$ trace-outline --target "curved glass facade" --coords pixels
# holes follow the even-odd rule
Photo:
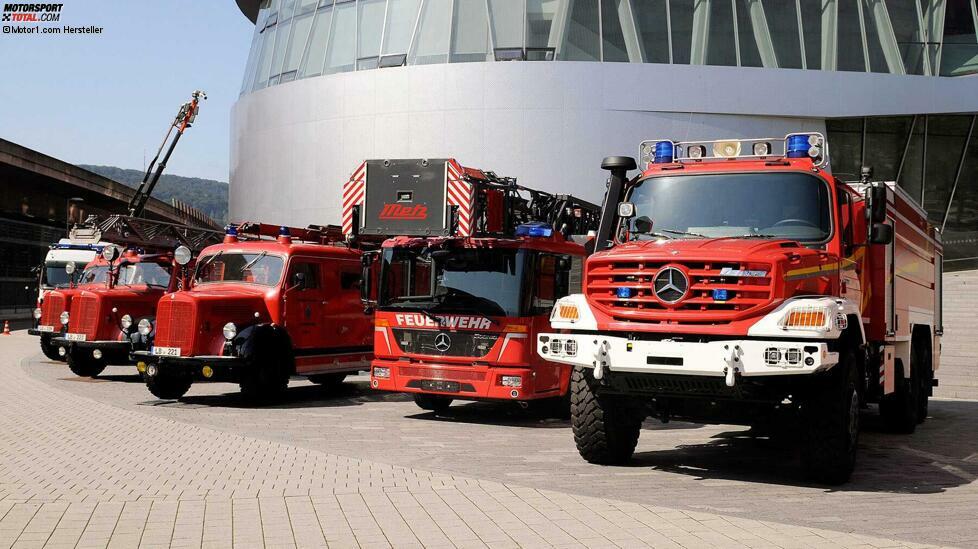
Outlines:
[[[242,85],[242,94],[304,77],[406,65],[487,61],[549,61],[553,60],[716,65],[951,76],[978,72],[977,0],[263,0]]]

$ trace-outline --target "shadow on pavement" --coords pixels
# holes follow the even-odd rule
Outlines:
[[[855,471],[849,483],[830,487],[813,484],[805,478],[800,455],[800,434],[792,429],[762,430],[751,429],[723,432],[700,444],[689,444],[666,450],[636,453],[629,467],[647,467],[702,479],[719,479],[761,483],[819,487],[838,492],[855,491],[928,494],[942,492],[949,488],[969,484],[978,478],[978,424],[974,421],[978,414],[978,402],[964,401],[932,401],[929,419],[911,435],[884,432],[878,413],[873,409],[863,412],[859,453]]]
[[[291,386],[278,397],[273,400],[265,402],[253,402],[244,397],[234,385],[233,392],[213,395],[188,395],[176,401],[152,401],[155,405],[206,407],[286,409],[321,407],[335,407],[358,406],[368,402],[405,401],[411,397],[396,393],[383,393],[370,390],[367,381],[347,381],[335,388],[329,388],[313,385]]]

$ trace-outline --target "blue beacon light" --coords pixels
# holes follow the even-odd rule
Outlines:
[[[545,237],[550,237],[553,232],[553,228],[548,224],[541,222],[536,222],[532,223],[522,224],[516,227],[516,236]]]
[[[618,287],[616,290],[616,294],[618,298],[628,299],[632,297],[632,288],[628,287]]]
[[[279,236],[286,236],[284,237],[290,236],[290,232],[287,226],[280,226],[279,231]]]
[[[808,135],[792,135],[787,138],[786,156],[790,158],[804,158],[809,156],[809,149],[810,147]]]
[[[655,149],[653,161],[655,163],[672,163],[674,156],[674,144],[670,141],[660,141],[655,144]]]
[[[712,289],[712,296],[715,301],[727,301],[729,298],[729,291],[726,289]]]
[[[229,224],[226,228],[226,235],[231,236],[237,236],[238,234],[237,226],[233,224]]]

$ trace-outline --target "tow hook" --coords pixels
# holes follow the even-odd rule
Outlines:
[[[735,376],[738,371],[737,365],[741,363],[739,358],[743,353],[743,352],[739,345],[735,345],[731,349],[729,345],[724,345],[724,349],[730,352],[724,359],[728,366],[724,370],[726,387],[734,387],[736,380]]]
[[[596,348],[594,355],[594,370],[593,375],[596,380],[601,380],[604,376],[604,371],[608,358],[608,351],[610,348],[610,344],[606,341],[602,341]]]

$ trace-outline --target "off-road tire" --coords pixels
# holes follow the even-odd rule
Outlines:
[[[192,379],[189,377],[157,377],[148,379],[146,383],[149,391],[158,398],[164,400],[175,400],[184,396],[189,390],[192,384]]]
[[[897,376],[895,392],[882,397],[879,406],[880,413],[884,423],[890,431],[898,433],[909,434],[914,432],[918,423],[920,380],[915,368],[911,367],[909,379],[903,378],[903,367],[901,359],[896,359],[894,371]]]
[[[321,386],[325,389],[333,390],[338,388],[344,381],[348,374],[344,373],[335,373],[331,374],[320,374],[308,376],[309,381]]]
[[[65,358],[59,355],[58,351],[58,347],[51,343],[51,338],[43,336],[39,337],[40,343],[40,347],[45,357],[51,360],[64,362]]]
[[[76,375],[80,377],[88,377],[95,378],[105,369],[106,365],[104,361],[93,359],[95,358],[85,356],[79,352],[69,353],[65,357],[70,370]]]
[[[645,414],[642,408],[634,405],[623,399],[601,395],[598,390],[598,383],[593,377],[591,371],[580,367],[575,367],[572,375],[571,386],[571,419],[575,442],[581,457],[590,463],[608,465],[625,463],[630,459],[637,444]]]
[[[917,415],[916,420],[919,425],[926,420],[929,413],[929,394],[931,390],[933,377],[932,365],[929,359],[929,353],[926,347],[922,344],[913,345],[911,355],[911,368],[917,378],[910,382],[916,382],[918,391],[917,396]]]
[[[444,413],[449,407],[453,401],[452,398],[443,396],[418,393],[414,394],[414,401],[419,408],[433,412],[437,414]]]
[[[806,426],[806,436],[803,461],[809,477],[816,482],[835,485],[847,482],[854,468],[858,444],[860,404],[858,390],[858,371],[853,350],[849,349],[841,352],[840,362],[824,375],[824,379],[812,378],[815,386],[803,405],[803,413]]]

